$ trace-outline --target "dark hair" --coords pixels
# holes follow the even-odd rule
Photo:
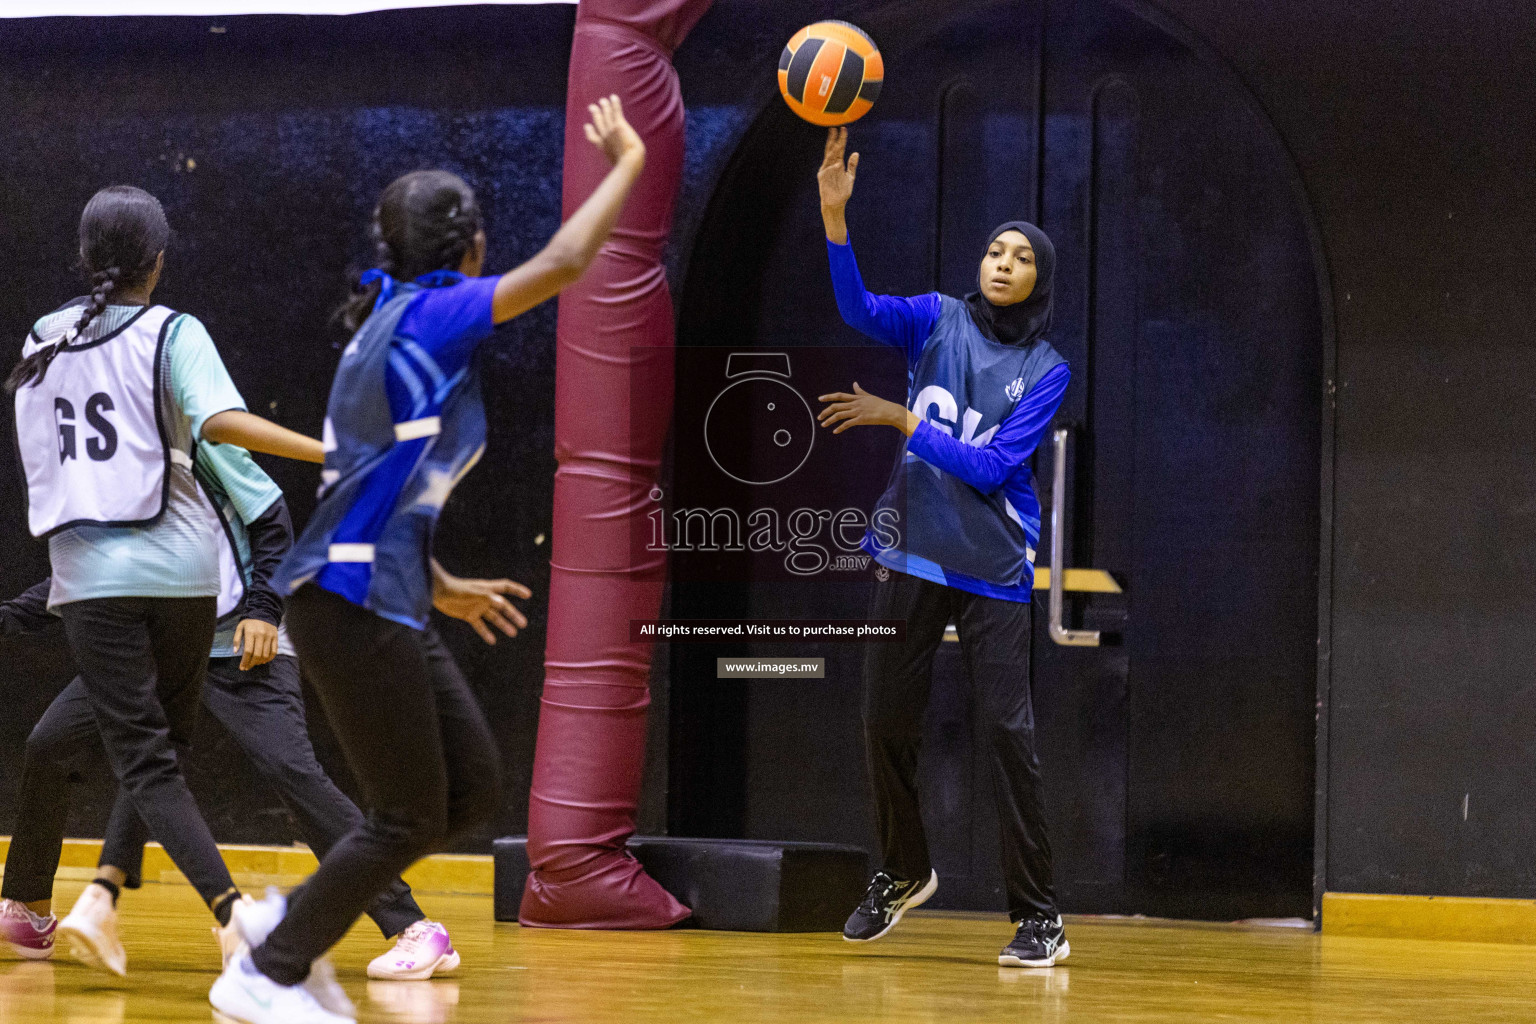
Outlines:
[[[385,189],[374,212],[370,234],[375,246],[375,265],[393,278],[409,281],[436,270],[457,270],[482,227],[482,215],[473,190],[458,176],[442,170],[413,171],[397,179]],[[383,284],[376,281],[364,287],[354,280],[352,297],[337,310],[336,319],[354,333],[373,310]]]
[[[91,291],[78,322],[58,341],[19,361],[5,382],[6,389],[13,394],[19,387],[40,384],[57,353],[77,339],[106,307],[113,292],[144,285],[154,273],[160,255],[169,241],[169,227],[161,204],[152,194],[132,186],[111,186],[96,193],[84,209],[79,226],[80,265],[89,276]]]

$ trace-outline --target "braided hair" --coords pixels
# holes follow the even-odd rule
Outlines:
[[[83,211],[79,229],[81,265],[89,276],[90,292],[79,319],[58,341],[18,361],[4,384],[10,394],[25,386],[35,386],[43,380],[55,356],[80,338],[91,323],[106,309],[114,293],[144,285],[151,279],[169,239],[169,228],[161,203],[147,191],[131,186],[112,186],[96,193]]]
[[[395,279],[409,281],[437,270],[456,270],[470,251],[484,223],[474,191],[458,176],[442,170],[413,171],[397,179],[385,189],[374,212],[370,235],[375,247],[375,266]],[[372,312],[384,283],[376,280],[365,286],[354,278],[351,298],[337,310],[336,319],[351,333],[356,331]]]

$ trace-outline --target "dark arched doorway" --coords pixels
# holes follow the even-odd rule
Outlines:
[[[1144,13],[1107,1],[1025,0],[936,11],[934,4],[888,4],[861,20],[886,51],[887,79],[877,112],[853,130],[863,157],[850,223],[867,285],[894,294],[970,291],[985,230],[1002,220],[1028,216],[1052,233],[1059,256],[1054,343],[1072,363],[1075,378],[1059,420],[1072,431],[1064,512],[1069,565],[1107,570],[1123,593],[1068,595],[1068,624],[1104,630],[1116,641],[1094,648],[1060,648],[1049,639],[1043,600],[1037,603],[1033,674],[1064,910],[1220,918],[1310,914],[1324,371],[1328,348],[1317,256],[1289,157],[1234,79]],[[673,656],[670,826],[675,833],[850,841],[873,847],[858,722],[858,651],[828,649],[826,684],[717,682],[710,649],[680,648]],[[814,180],[822,136],[771,102],[744,136],[697,232],[680,301],[679,344],[773,347],[860,343],[838,319],[826,275]],[[973,909],[1001,907],[995,834],[978,727],[971,721],[958,651],[945,644],[930,704],[924,785],[941,891],[936,905]],[[696,588],[677,585],[672,612],[679,617],[863,615],[862,589],[808,590],[775,584]],[[1042,447],[1036,474],[1048,484],[1051,453]]]

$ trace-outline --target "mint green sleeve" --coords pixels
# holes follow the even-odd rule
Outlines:
[[[242,523],[249,525],[267,512],[282,495],[280,488],[260,467],[246,449],[235,445],[204,442],[198,445],[196,459],[203,472],[213,477],[233,506]]]
[[[180,315],[172,326],[172,334],[168,341],[171,390],[182,412],[190,419],[194,438],[202,441],[202,429],[207,419],[218,413],[231,410],[245,411],[246,407],[243,399],[228,373],[210,335],[202,323],[190,315]]]

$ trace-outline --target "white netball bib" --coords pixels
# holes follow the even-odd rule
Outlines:
[[[163,306],[146,307],[123,327],[96,340],[74,343],[57,354],[40,384],[20,388],[14,396],[19,450],[27,481],[29,529],[34,536],[43,537],[75,525],[137,526],[150,524],[165,511],[171,462],[191,467],[190,454],[171,449],[159,420],[159,384],[168,325],[177,314]],[[30,336],[23,350],[24,357],[57,341],[63,333],[45,338]]]

